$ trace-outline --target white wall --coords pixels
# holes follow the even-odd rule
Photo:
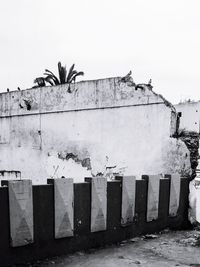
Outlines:
[[[182,114],[182,116],[180,122],[180,127],[181,129],[185,129],[190,131],[194,131],[200,133],[200,101],[198,102],[188,102],[175,105],[177,112],[181,112]]]
[[[94,81],[82,82],[74,85],[74,90],[72,94],[67,93],[67,86],[40,88],[0,95],[1,110],[0,127],[0,169],[20,170],[23,178],[32,178],[34,183],[45,183],[47,178],[51,176],[58,177],[62,175],[73,178],[77,181],[83,181],[84,177],[101,173],[109,175],[109,173],[132,174],[146,174],[182,172],[183,168],[186,172],[190,172],[189,153],[183,142],[170,138],[174,125],[174,108],[165,104],[164,100],[146,87],[142,90],[120,82],[119,78]],[[23,98],[29,99],[32,106],[31,111],[18,107],[24,105]],[[76,159],[63,159],[66,155],[71,153],[77,156]],[[82,166],[84,161],[90,159],[91,169]],[[169,158],[170,152],[173,157]]]

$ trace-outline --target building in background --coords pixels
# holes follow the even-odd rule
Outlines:
[[[200,156],[199,158],[200,152],[200,148],[199,144],[200,136],[200,101],[195,102],[193,101],[185,101],[187,102],[177,104],[176,107],[177,112],[181,112],[180,131],[187,133],[187,145],[189,146],[191,157],[191,164],[196,175],[195,179],[190,182],[190,193],[189,197],[190,205],[190,212],[189,214],[191,222],[195,223],[196,221],[200,223]]]
[[[198,134],[199,136],[200,134],[200,101],[196,101],[198,102],[188,100],[188,101],[183,102],[176,105],[175,106],[177,112],[181,112],[181,116],[179,129],[180,131],[193,132]],[[199,162],[197,170],[198,174],[200,171],[200,159]],[[200,145],[199,147],[199,156],[200,154]]]
[[[180,122],[180,127],[181,129],[185,129],[189,131],[193,131],[199,133],[200,133],[200,101],[194,102],[196,101],[186,101],[175,105],[175,107],[177,111],[182,113],[181,119]]]

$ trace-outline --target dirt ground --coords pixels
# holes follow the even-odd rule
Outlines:
[[[65,266],[76,267],[80,266],[85,267],[99,267],[101,266],[108,267],[141,266],[155,267],[189,266],[200,266],[200,228],[195,230],[187,231],[171,231],[165,230],[159,234],[143,236],[124,241],[117,245],[110,246],[105,248],[88,250],[88,252],[78,252],[71,255],[58,257],[38,262],[33,264],[25,265],[23,266],[42,267],[50,267]]]

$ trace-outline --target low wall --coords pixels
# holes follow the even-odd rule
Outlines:
[[[13,222],[18,220],[17,201],[13,204],[11,195],[14,188],[12,182],[3,182],[0,188],[0,209],[1,213],[0,222],[0,265],[2,266],[36,260],[47,257],[70,253],[80,250],[85,250],[90,248],[103,246],[107,244],[116,243],[129,238],[142,234],[157,232],[167,227],[176,229],[188,226],[188,179],[184,178],[179,179],[179,185],[173,187],[172,179],[168,176],[164,179],[147,176],[143,176],[143,180],[131,180],[135,185],[135,194],[130,195],[129,187],[122,182],[126,179],[118,176],[118,180],[103,183],[106,188],[106,197],[94,198],[102,186],[98,183],[95,190],[92,180],[90,179],[83,183],[72,183],[73,201],[71,206],[65,203],[67,208],[73,210],[73,230],[72,235],[64,238],[55,238],[55,220],[60,220],[55,215],[55,203],[56,199],[55,194],[55,183],[44,185],[29,186],[29,192],[22,188],[18,192],[20,196],[21,206],[24,206],[24,212],[27,208],[32,209],[32,213],[28,209],[27,214],[23,213],[19,216],[28,216],[30,221],[27,222],[30,232],[33,233],[26,245],[18,244],[14,242],[17,235],[11,240]],[[92,213],[105,201],[106,216],[102,218],[105,219],[105,230],[91,232],[91,227]],[[126,203],[132,208],[133,218],[129,218],[128,224],[122,224],[122,208]],[[169,207],[172,203],[172,209],[174,210],[174,201],[176,196],[178,196],[177,209],[176,214],[169,215]],[[147,214],[150,210],[156,217],[147,222]],[[148,204],[158,195],[156,207]],[[25,235],[27,234],[20,228],[16,230]],[[16,214],[12,218],[12,209]],[[153,186],[158,179],[157,186]],[[31,224],[31,215],[34,221]],[[58,206],[64,204],[57,202]],[[16,205],[13,210],[11,205]],[[55,179],[58,180],[68,180],[66,179]],[[132,207],[130,203],[133,199]],[[30,180],[26,183],[30,184]],[[175,188],[179,188],[178,192]],[[129,210],[127,214],[131,214]],[[15,183],[22,183],[20,181]]]

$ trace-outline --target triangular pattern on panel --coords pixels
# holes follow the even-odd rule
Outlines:
[[[180,181],[181,178],[179,174],[172,174],[171,177],[171,181],[172,179],[174,186],[175,184],[175,190],[177,195],[180,191],[180,185],[181,179]]]
[[[132,192],[130,192],[130,191],[125,185],[124,187],[124,193],[127,197],[127,198],[129,202],[131,200],[132,202]]]
[[[64,204],[66,202],[67,204],[70,199],[71,201],[72,194],[70,189],[69,188],[68,186],[66,191],[60,190],[60,186],[63,186],[59,184],[55,184],[55,188],[56,192],[54,192],[60,195],[58,196],[62,199],[63,199]]]
[[[131,199],[132,200],[135,195],[135,179],[130,179],[131,183],[131,188],[126,186],[128,185],[126,183],[122,184],[124,185],[124,189],[125,189],[127,194],[130,200]]]
[[[132,206],[129,205],[127,209],[126,216],[126,217],[129,221],[133,219],[133,211]]]
[[[123,181],[123,185],[122,208],[122,224],[125,224],[129,222],[133,221],[135,205],[135,179],[132,179],[135,177],[132,177],[124,176]]]
[[[59,200],[59,206],[62,206],[62,209],[67,210],[68,209],[68,205],[66,204],[70,203],[66,201],[58,189],[56,193],[56,194]]]
[[[91,230],[92,232],[96,231],[105,230],[106,228],[106,204],[105,200],[106,194],[106,186],[107,182],[105,178],[102,181],[102,178],[99,179],[97,177],[96,182],[94,179],[92,182],[92,205],[91,224]]]
[[[21,217],[22,218],[24,218],[26,220],[27,226],[29,229],[30,233],[33,233],[33,221],[31,217],[29,215],[28,217],[27,211],[23,211],[23,213]]]
[[[148,195],[148,201],[149,209],[151,206],[151,209],[156,208],[156,197],[151,184],[149,184]]]
[[[179,206],[180,190],[180,176],[177,176],[175,175],[171,177],[171,181],[170,194],[170,200],[169,215],[174,216],[177,214],[178,206]]]
[[[95,198],[94,199],[95,202],[94,203],[96,207],[96,208],[98,211],[97,207],[98,208],[102,209],[102,205],[103,201],[101,201],[100,197],[96,190],[96,189],[95,187],[94,194]]]
[[[15,217],[15,222],[14,220],[16,228],[18,227],[20,223],[20,219],[22,216],[24,212],[23,211],[21,208],[21,207],[17,198],[16,199],[16,195],[15,192],[11,189],[9,193],[9,198],[12,198],[12,199],[13,200],[9,199],[10,205],[9,204],[10,210],[10,217],[11,225],[13,220],[12,218],[13,214],[12,210],[13,212],[13,206],[12,202],[16,204],[14,204],[15,206],[15,213],[17,210],[18,216]],[[12,197],[11,196],[12,193]]]
[[[96,185],[95,184],[93,190],[94,188],[94,193],[96,197],[97,195],[98,203],[100,203],[100,206],[101,204],[103,201],[104,200],[100,198],[101,196],[98,192],[97,187],[96,189]]]
[[[93,219],[92,223],[93,225],[96,224],[97,217],[99,216],[99,212],[101,212],[103,215],[103,213],[100,200],[99,199],[97,195],[97,198],[95,202],[95,209],[93,209],[93,218],[91,219]]]
[[[27,196],[26,200],[27,199],[29,199],[29,196],[31,192],[31,187],[32,183],[30,183],[27,179],[26,183],[25,181],[21,181],[16,183],[17,182],[11,183],[13,182],[9,182],[9,189],[11,189],[14,195],[20,195]],[[23,205],[24,203],[22,200],[20,204],[22,209],[25,209],[25,205]],[[17,185],[19,184],[20,186]]]
[[[158,215],[158,210],[159,192],[159,178],[155,176],[153,176],[153,177],[149,179],[148,188],[148,197],[147,214],[147,220],[149,221],[153,219],[157,219]],[[155,188],[153,187],[154,185],[155,187]],[[158,191],[158,192],[156,191],[157,189]]]
[[[171,198],[170,201],[171,199],[171,204],[174,205],[178,206],[177,205],[178,201],[177,202],[177,197],[175,188],[173,183],[172,183],[171,188],[171,190],[170,194]]]
[[[133,206],[134,202],[133,204],[134,201],[131,195],[127,193],[129,192],[127,191],[129,190],[125,189],[124,193],[126,197],[124,200],[127,205],[128,206],[132,208],[133,208]]]
[[[60,180],[56,182],[54,186],[55,194],[57,201],[55,201],[55,236],[56,238],[60,238],[73,235],[73,212],[72,203],[73,199],[72,198],[73,196],[70,189],[70,183],[69,185],[68,182],[69,187],[65,187],[66,184],[65,182],[63,186],[62,180],[61,182]],[[67,190],[62,190],[63,188],[65,189],[66,188]]]
[[[26,220],[27,219],[23,218],[22,219],[19,225],[16,229],[16,234],[14,238],[15,241],[16,239],[16,243],[21,243],[21,245],[28,243],[30,243],[31,242],[33,237]]]
[[[21,202],[21,200],[20,202],[18,198],[17,200],[17,195],[13,189],[11,188],[9,195],[12,194],[12,196],[10,196],[12,200],[10,200],[11,202],[9,203],[12,205],[11,203],[14,202],[15,208],[15,213],[17,210],[17,215],[19,216],[15,216],[14,225],[15,223],[15,229],[17,229],[19,227],[20,221],[22,217],[27,217],[28,221],[30,221],[31,223],[32,219],[32,215],[30,218],[28,211],[29,212],[30,207],[29,206],[29,200],[26,200],[25,206],[24,204],[22,207]],[[10,217],[14,216],[13,212],[12,211],[12,207],[10,207]],[[11,217],[11,220],[11,225],[13,220]],[[31,224],[32,226],[33,222]],[[22,208],[23,206],[23,210]]]
[[[63,218],[59,227],[58,228],[57,234],[59,235],[59,233],[63,233],[67,232],[72,231],[72,226],[69,218],[68,213],[65,213],[64,217]]]
[[[99,224],[100,221],[102,225],[102,222],[105,227],[105,218],[103,212],[101,208],[99,208],[98,213],[95,219],[95,225],[97,225]]]

